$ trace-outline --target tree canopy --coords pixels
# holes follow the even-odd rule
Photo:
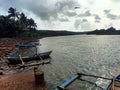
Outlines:
[[[36,29],[37,26],[35,22],[31,17],[30,19],[22,12],[16,12],[18,11],[14,8],[10,7],[8,11],[8,15],[7,16],[1,15],[0,16],[0,37],[14,37],[18,36],[23,32],[26,30],[35,29]]]

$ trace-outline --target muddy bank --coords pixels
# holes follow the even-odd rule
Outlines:
[[[39,38],[0,38],[0,72],[1,76],[3,74],[11,74],[16,72],[16,71],[12,69],[16,67],[14,66],[15,67],[10,66],[8,62],[5,58],[5,56],[10,54],[11,53],[15,53],[16,52],[15,47],[16,44],[24,44],[29,43],[35,41],[39,40],[37,39]]]
[[[0,61],[1,59],[2,58],[7,55],[11,52],[12,52],[15,47],[16,44],[23,44],[28,43],[33,41],[37,41],[39,39],[37,38],[1,38],[0,41]]]

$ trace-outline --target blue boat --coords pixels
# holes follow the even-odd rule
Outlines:
[[[106,90],[120,90],[120,75],[118,75],[113,82],[113,80],[111,80],[111,81],[105,89]],[[113,83],[114,83],[114,89],[112,89]]]
[[[49,58],[51,53],[53,52],[51,51],[47,51],[49,52],[44,52],[36,54],[35,54],[28,56],[23,56],[21,57],[23,61],[28,61],[33,60],[44,59]],[[21,62],[19,55],[12,55],[5,58],[11,63],[14,63]]]
[[[95,76],[95,75],[88,75],[83,73],[79,73],[73,77],[75,76],[68,80],[61,85],[60,86],[57,86],[57,88],[55,90],[69,90],[65,88],[68,87],[73,82],[79,78],[83,76],[90,76],[90,77],[102,78],[103,79],[111,80],[111,82],[109,83],[109,85],[106,87],[106,89],[103,90],[113,90],[111,89],[112,88],[112,83],[113,82],[112,79],[106,78],[105,77]],[[119,88],[120,88],[120,75],[117,76],[115,79],[114,82],[119,82]],[[115,90],[117,90],[116,88]],[[117,85],[118,86],[118,85]],[[120,90],[120,89],[119,89]]]
[[[36,47],[36,45],[34,44],[16,44],[18,45],[14,45],[18,48],[27,48]]]

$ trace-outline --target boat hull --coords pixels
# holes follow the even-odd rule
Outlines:
[[[51,53],[53,52],[51,51],[47,51],[49,52],[44,52],[32,55],[28,56],[21,57],[24,62],[32,60],[44,59],[49,58]],[[21,62],[20,58],[17,54],[17,56],[9,56],[5,58],[11,63],[14,63]]]

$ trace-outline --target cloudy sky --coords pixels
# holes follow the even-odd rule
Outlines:
[[[120,0],[0,0],[0,15],[5,15],[9,14],[7,12],[10,6],[11,7],[16,8],[17,11],[25,13],[27,17],[32,18],[34,19],[37,24],[38,28],[37,26],[38,29],[61,30],[78,31],[87,31],[104,28],[108,28],[112,26],[116,28],[116,29],[120,29],[120,24],[119,26],[120,20]]]

